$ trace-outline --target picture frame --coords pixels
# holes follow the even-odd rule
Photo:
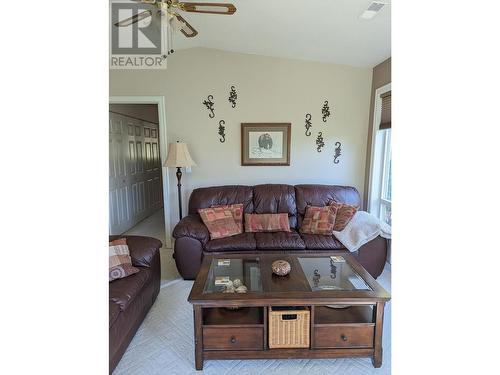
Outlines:
[[[291,123],[241,123],[241,166],[290,166]]]

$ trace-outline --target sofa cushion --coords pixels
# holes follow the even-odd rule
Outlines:
[[[256,243],[254,233],[245,232],[234,236],[218,239],[208,241],[205,246],[205,251],[212,252],[224,251],[249,250],[256,250]]]
[[[245,214],[245,232],[279,232],[283,231],[288,232],[290,231],[290,227],[287,213],[283,213],[279,214]]]
[[[330,207],[337,207],[337,213],[333,230],[336,231],[342,231],[353,217],[358,210],[358,206],[344,204],[333,202]]]
[[[199,213],[202,220],[209,230],[211,239],[216,239],[228,237],[242,233],[242,227],[237,225],[231,209],[226,206],[219,206],[217,207],[201,209],[200,208]]]
[[[302,250],[306,248],[304,242],[298,233],[294,230],[288,232],[262,233],[255,233],[255,238],[258,251],[259,250]]]
[[[132,261],[126,239],[125,238],[121,238],[109,242],[109,281],[124,278],[133,274],[140,272],[136,267],[132,266]]]
[[[307,206],[305,214],[300,228],[300,232],[306,234],[332,235],[338,207],[332,204],[332,205],[321,207],[311,206]]]
[[[120,313],[120,306],[116,303],[113,301],[109,301],[109,326],[111,327],[114,323],[118,317]]]
[[[254,213],[260,214],[271,213],[287,213],[291,229],[292,228],[297,228],[297,216],[295,190],[292,185],[278,184],[265,184],[253,186],[253,197]]]
[[[126,278],[116,280],[109,284],[109,300],[117,304],[122,312],[124,311],[136,297],[147,283],[149,282],[152,277],[152,271],[148,268],[139,267],[139,272]]]
[[[335,202],[353,205],[358,207],[361,206],[361,198],[356,188],[348,186],[327,185],[305,184],[303,185],[296,185],[295,190],[298,225],[300,227],[307,206],[325,206]]]
[[[311,250],[340,250],[345,248],[334,236],[330,235],[305,234],[304,234],[300,234],[305,244],[306,249]]]
[[[236,223],[236,224],[240,230],[239,233],[243,233],[243,204],[234,204],[230,205],[216,205],[211,207],[214,208],[222,208],[229,209],[232,214],[233,218]]]
[[[242,203],[244,206],[244,212],[249,213],[253,212],[253,190],[251,186],[231,185],[226,186],[219,186],[203,188],[198,188],[193,190],[190,196],[189,203],[189,214],[197,214],[199,209],[220,205],[229,205]]]

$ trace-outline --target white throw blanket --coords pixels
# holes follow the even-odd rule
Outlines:
[[[389,239],[391,238],[391,226],[365,211],[357,211],[353,217],[342,231],[333,231],[333,235],[350,251],[353,252],[359,249],[363,245],[380,235],[382,237]]]

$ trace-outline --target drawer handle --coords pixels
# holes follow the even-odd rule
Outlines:
[[[232,337],[231,335],[230,342],[234,344],[235,342],[236,344],[236,339],[233,335]]]
[[[346,337],[343,333],[341,336],[341,338],[343,341],[347,341],[348,340],[347,335]]]

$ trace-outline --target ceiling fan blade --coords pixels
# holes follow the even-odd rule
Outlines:
[[[151,10],[147,10],[140,13],[133,15],[133,16],[115,23],[114,25],[117,27],[126,27],[152,16],[152,14]]]
[[[192,27],[183,17],[178,14],[174,14],[174,18],[176,19],[175,25],[184,35],[185,36],[189,38],[196,36],[198,34],[197,30]]]
[[[179,2],[179,8],[184,11],[188,12],[201,13],[222,14],[227,15],[231,15],[236,12],[236,8],[233,4],[227,3],[191,3]]]

